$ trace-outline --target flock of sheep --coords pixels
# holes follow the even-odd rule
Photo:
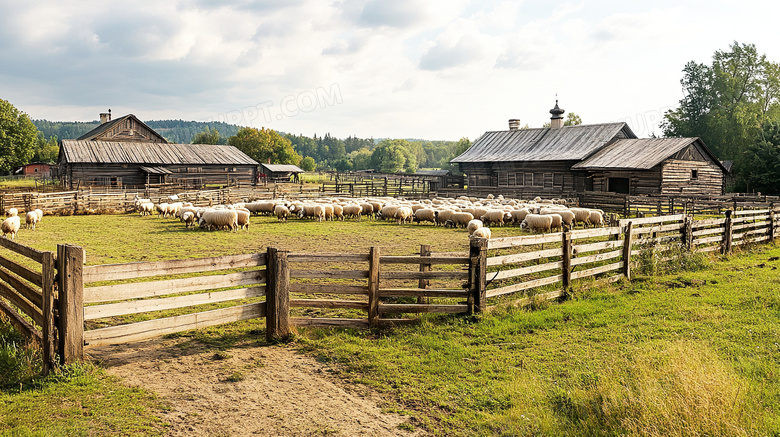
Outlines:
[[[467,229],[470,235],[483,238],[490,238],[491,232],[487,226],[519,225],[523,229],[535,232],[547,232],[580,226],[602,226],[604,221],[603,210],[567,207],[563,199],[542,199],[538,197],[532,200],[524,201],[489,195],[485,198],[466,197],[413,200],[404,200],[386,197],[355,199],[351,198],[325,197],[316,200],[300,201],[277,199],[208,207],[197,207],[181,202],[155,204],[148,199],[137,199],[135,205],[140,215],[154,215],[179,218],[188,227],[198,226],[210,230],[224,229],[229,230],[248,229],[251,214],[274,216],[282,223],[292,218],[326,221],[352,219],[359,221],[364,218],[378,220],[392,220],[399,224],[414,223],[430,223],[435,226]]]
[[[10,234],[11,238],[15,239],[16,235],[21,227],[21,220],[17,208],[10,208],[7,214],[7,218],[0,225],[0,229],[5,237]],[[36,225],[40,222],[43,216],[43,212],[40,208],[27,212],[25,216],[25,224],[28,229],[35,230]]]

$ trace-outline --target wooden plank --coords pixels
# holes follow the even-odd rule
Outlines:
[[[621,257],[623,254],[623,250],[622,249],[618,250],[604,253],[596,254],[588,256],[575,258],[571,260],[571,265],[575,266],[594,262],[598,262]]]
[[[266,270],[254,270],[242,272],[215,275],[145,282],[140,282],[84,288],[84,303],[93,303],[149,297],[219,288],[250,285],[265,282]]]
[[[756,214],[767,214],[772,210],[768,209],[764,209],[760,210],[742,210],[734,211],[733,214],[739,216],[749,215]]]
[[[31,324],[23,317],[16,312],[12,307],[0,299],[0,312],[6,315],[13,326],[20,332],[28,338],[35,340],[39,343],[43,343],[43,334]]]
[[[717,227],[715,228],[709,228],[693,232],[692,235],[695,237],[706,235],[711,235],[715,234],[722,235],[724,231],[724,227]]]
[[[326,253],[308,254],[310,253],[290,253],[288,256],[288,262],[368,262],[368,255],[364,254],[348,254]]]
[[[303,279],[307,278],[311,279],[312,278],[316,279],[320,278],[339,279],[364,279],[368,278],[369,272],[365,270],[340,270],[333,269],[329,270],[290,270],[290,278],[299,278]]]
[[[84,249],[74,245],[57,245],[57,253],[59,288],[58,308],[59,314],[59,343],[58,347],[61,364],[69,364],[83,359],[84,334],[83,278]]]
[[[369,269],[367,289],[368,299],[368,321],[370,326],[374,327],[378,326],[379,314],[379,285],[381,262],[381,256],[379,247],[371,247],[369,254]]]
[[[695,220],[692,225],[694,229],[696,228],[712,226],[721,226],[725,223],[725,219],[721,218],[713,219]]]
[[[694,239],[693,242],[694,245],[698,245],[705,244],[709,243],[722,242],[723,238],[722,235],[716,235],[716,236],[704,238]]]
[[[537,244],[541,244],[555,242],[559,242],[561,238],[561,232],[556,233],[543,234],[515,237],[508,237],[492,239],[488,240],[488,249],[498,249],[524,246]]]
[[[393,288],[389,289],[379,289],[379,297],[425,297],[432,298],[430,297],[449,298],[467,298],[469,294],[468,290],[458,289],[400,289]]]
[[[260,253],[258,254],[250,254],[214,257],[193,259],[186,259],[150,262],[144,262],[120,264],[110,264],[84,267],[84,283],[154,276],[214,271],[249,267],[262,266],[266,264],[266,254]]]
[[[601,242],[596,243],[577,245],[573,246],[573,250],[574,254],[579,254],[586,253],[594,251],[617,248],[623,247],[624,243],[624,240],[615,240],[611,241]]]
[[[571,231],[571,239],[573,240],[589,238],[601,237],[605,236],[618,235],[623,232],[621,227],[610,227],[608,228],[601,228],[593,229],[577,230]]]
[[[635,226],[639,225],[659,223],[671,221],[679,221],[684,220],[685,214],[678,214],[674,215],[660,216],[655,217],[641,218],[631,218],[623,219],[619,220],[619,226],[623,227],[629,222],[633,222]],[[636,231],[638,228],[633,229]]]
[[[41,310],[35,305],[4,283],[0,282],[0,296],[6,299],[29,317],[39,326],[43,326],[44,320]]]
[[[0,280],[4,281],[15,291],[37,307],[37,308],[42,309],[43,305],[41,292],[21,280],[14,275],[2,268],[0,268]]]
[[[289,289],[291,293],[332,294],[349,294],[368,295],[368,287],[363,285],[322,284],[299,283],[291,283]]]
[[[638,235],[652,233],[657,233],[674,231],[678,231],[686,225],[683,223],[674,223],[676,224],[658,226],[650,227],[641,227],[633,229],[634,234]]]
[[[312,299],[290,299],[290,307],[328,308],[349,309],[357,309],[365,311],[368,311],[369,307],[368,302],[353,301],[347,300]]]
[[[267,258],[268,262],[267,273],[268,277],[266,289],[267,294],[266,303],[267,314],[266,319],[266,340],[269,342],[288,338],[290,334],[289,288],[290,280],[290,272],[289,265],[286,258],[287,253],[270,246],[267,250]]]
[[[0,256],[0,265],[24,279],[30,282],[39,287],[43,286],[42,285],[42,274],[32,270],[25,266],[19,264],[9,259]]]
[[[173,309],[221,302],[263,296],[265,295],[265,286],[247,288],[189,295],[155,299],[139,300],[85,307],[84,312],[85,320],[89,320],[107,317],[112,317],[121,315]]]
[[[41,264],[42,292],[42,314],[44,321],[42,328],[43,370],[44,376],[56,368],[57,344],[56,320],[55,315],[55,277],[56,273],[55,264],[55,257],[53,252],[44,252]]]
[[[172,333],[204,328],[237,321],[265,317],[265,302],[256,303],[190,314],[181,315],[129,324],[91,330],[84,333],[84,339],[90,347],[102,345],[124,343],[147,339]]]
[[[379,309],[380,314],[407,313],[465,313],[469,310],[467,305],[446,305],[424,304],[380,304]]]
[[[758,227],[764,227],[768,228],[770,222],[766,221],[765,221],[760,222],[747,223],[739,225],[734,225],[733,227],[733,231],[735,231],[743,229],[750,229]]]
[[[487,297],[489,298],[512,293],[555,283],[562,281],[562,275],[557,275],[524,282],[519,284],[515,284],[487,291]]]
[[[490,257],[487,260],[487,266],[494,266],[519,263],[524,261],[537,260],[545,258],[562,256],[562,248],[555,248],[553,249],[548,249],[530,252],[527,252],[515,254]]]
[[[382,256],[379,262],[386,264],[463,264],[468,264],[469,260],[467,256],[458,257],[450,256],[440,256],[422,257],[414,255],[416,256]]]
[[[290,323],[295,326],[303,327],[324,328],[347,328],[368,329],[369,324],[367,319],[328,318],[291,318]]]
[[[0,245],[8,249],[31,259],[39,263],[41,263],[43,259],[43,252],[23,245],[16,242],[12,240],[5,238],[0,238]]]
[[[590,269],[580,271],[572,273],[572,279],[582,278],[610,271],[622,269],[624,267],[624,263],[622,261],[620,262],[614,263]]]
[[[505,271],[500,271],[494,274],[489,272],[487,275],[491,281],[511,278],[555,269],[559,269],[563,267],[563,261],[556,261],[543,264],[524,267]]]
[[[380,279],[410,280],[429,279],[468,279],[468,271],[438,271],[422,272],[400,271],[382,271],[380,274]]]

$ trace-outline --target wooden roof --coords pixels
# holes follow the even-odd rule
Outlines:
[[[184,144],[137,142],[118,142],[96,141],[62,140],[58,162],[77,163],[134,164],[143,164],[153,166],[171,164],[181,164],[204,165],[210,164],[239,165],[258,165],[258,163],[233,146],[219,145]]]
[[[650,169],[676,154],[687,147],[692,145],[710,160],[716,162],[720,167],[724,167],[699,138],[648,138],[646,139],[625,139],[619,140],[598,151],[583,161],[572,166],[573,170],[585,170]]]
[[[168,141],[161,135],[144,123],[133,114],[129,114],[99,125],[95,128],[76,139],[79,140],[98,140],[109,141],[113,140],[112,136],[127,134],[127,132],[123,132],[121,128],[127,120],[132,120],[130,124],[141,129],[134,129],[134,136],[139,137],[134,139],[130,138],[124,138],[123,141],[149,141],[167,143]],[[116,132],[111,132],[116,128]],[[118,137],[116,140],[120,140]]]
[[[609,143],[621,138],[637,138],[625,122],[614,123],[568,126],[556,129],[548,128],[541,128],[486,132],[465,152],[451,161],[455,163],[517,161],[555,161],[562,160],[579,161],[586,158]]]

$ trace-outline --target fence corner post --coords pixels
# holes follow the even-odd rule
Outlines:
[[[57,257],[59,265],[59,342],[58,346],[61,364],[69,364],[83,359],[84,339],[83,271],[84,251],[80,246],[70,245],[57,245]]]
[[[690,215],[686,215],[684,221],[684,225],[682,229],[682,242],[685,248],[689,251],[692,249],[693,243],[693,230],[692,232],[693,219]]]
[[[633,222],[629,221],[626,226],[623,249],[623,273],[626,279],[631,280],[631,264],[632,240]]]
[[[379,281],[380,259],[380,247],[371,247],[369,255],[369,266],[368,289],[368,319],[370,328],[375,328],[379,326]]]
[[[480,238],[470,238],[470,275],[473,280],[471,284],[471,289],[470,294],[472,297],[473,312],[481,312],[485,310],[487,306],[486,297],[486,285],[488,239]]]
[[[55,258],[53,252],[43,252],[42,267],[42,296],[43,300],[42,311],[44,319],[44,323],[42,327],[43,343],[43,375],[47,376],[56,365],[55,361],[57,354],[57,338],[55,324],[56,323],[54,306],[55,302]]]
[[[733,210],[726,210],[726,217],[724,227],[724,235],[722,251],[723,254],[729,254],[732,252],[733,234],[733,225],[732,218]]]
[[[571,286],[571,261],[573,253],[572,248],[571,232],[568,229],[562,233],[562,282],[564,290],[568,290]]]
[[[769,215],[769,220],[770,224],[769,229],[769,243],[773,243],[775,239],[775,221],[776,219],[774,210],[770,210]]]
[[[280,340],[286,340],[289,336],[290,332],[289,303],[289,282],[290,274],[288,266],[287,252],[270,247],[267,249],[266,318],[266,339],[270,342]]]
[[[420,248],[420,257],[431,257],[431,245],[422,244]],[[421,289],[425,289],[429,287],[430,280],[426,279],[418,279],[418,287]],[[421,263],[419,270],[422,273],[426,272],[430,272],[432,267],[431,264],[427,264]],[[417,302],[420,304],[426,304],[430,302],[430,298],[419,296]]]

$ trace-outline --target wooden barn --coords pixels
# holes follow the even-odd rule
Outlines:
[[[585,125],[563,126],[563,112],[556,102],[549,128],[519,129],[519,120],[510,120],[510,130],[486,132],[465,152],[451,161],[458,164],[462,172],[466,174],[468,188],[505,187],[518,195],[564,197],[587,191],[610,192],[638,195],[662,194],[717,195],[723,194],[726,170],[699,138],[660,138],[638,139],[625,122]]]
[[[304,173],[304,170],[295,165],[289,164],[261,164],[261,176],[271,180],[284,180],[289,181],[292,175],[297,181],[299,173]]]
[[[238,181],[253,183],[257,178],[259,164],[235,147],[222,145],[176,144],[169,143],[161,136],[131,114],[112,121],[109,114],[101,114],[101,125],[76,140],[62,140],[57,164],[59,177],[64,187],[91,186],[144,186],[150,184],[179,183],[188,187],[198,187],[208,184],[225,184]]]

